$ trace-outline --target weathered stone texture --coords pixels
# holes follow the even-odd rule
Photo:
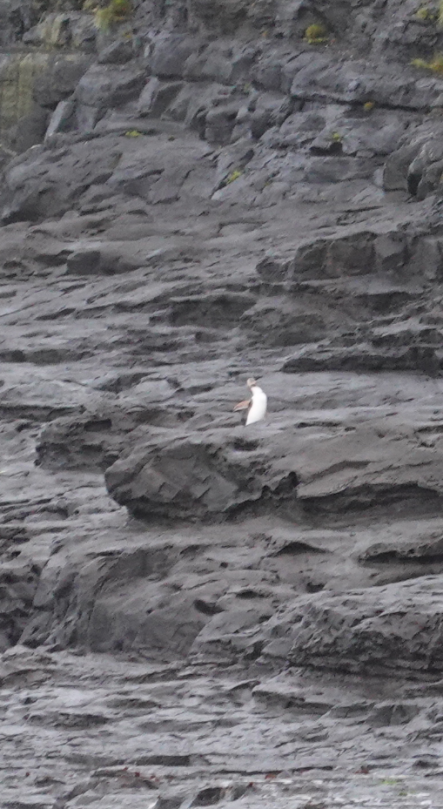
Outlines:
[[[422,7],[402,0],[318,2],[137,0],[106,26],[90,4],[67,0],[0,0],[0,452],[0,679],[2,686],[1,802],[4,807],[178,809],[207,805],[259,809],[325,809],[331,805],[412,809],[441,806],[443,390],[442,80],[437,56],[443,45],[436,6]],[[269,396],[267,418],[249,427],[233,405],[247,395],[245,380],[254,373]]]

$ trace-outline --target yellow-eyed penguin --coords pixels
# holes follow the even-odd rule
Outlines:
[[[250,377],[247,381],[247,385],[250,389],[252,395],[251,399],[240,402],[234,408],[234,412],[248,408],[248,413],[246,421],[246,426],[262,420],[266,414],[267,408],[267,396],[263,390],[258,386],[256,380]]]

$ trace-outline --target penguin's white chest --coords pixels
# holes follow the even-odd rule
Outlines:
[[[246,426],[259,421],[266,415],[267,405],[267,396],[261,388],[255,385],[251,390],[252,396],[252,403],[247,416]]]

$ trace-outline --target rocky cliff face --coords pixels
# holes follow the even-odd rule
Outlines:
[[[432,806],[441,806],[441,627],[443,456],[442,306],[443,38],[438,5],[398,2],[220,2],[22,3],[1,2],[0,106],[2,181],[0,188],[0,415],[1,675],[4,690],[4,807],[151,807],[170,809],[237,802],[244,807],[417,806],[417,792]],[[268,419],[246,429],[232,406],[246,395],[245,381],[253,372],[269,395]]]

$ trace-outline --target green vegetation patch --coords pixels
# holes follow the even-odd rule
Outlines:
[[[241,171],[242,170],[236,169],[227,177],[225,181],[225,185],[228,185],[234,182],[240,177],[241,177],[243,172]]]
[[[421,6],[415,13],[415,18],[421,21],[426,22],[436,22],[437,16],[435,12],[431,10],[428,6]]]
[[[304,37],[305,41],[309,44],[320,44],[324,43],[328,41],[328,32],[325,26],[319,23],[315,23],[307,27],[305,31]]]
[[[443,74],[443,54],[435,54],[431,60],[427,61],[423,59],[418,58],[411,61],[411,65],[416,68],[429,70],[435,73]]]
[[[132,13],[132,6],[130,0],[110,0],[110,3],[106,6],[102,8],[98,8],[95,12],[95,22],[97,27],[102,30],[109,30],[112,26],[126,21]]]

